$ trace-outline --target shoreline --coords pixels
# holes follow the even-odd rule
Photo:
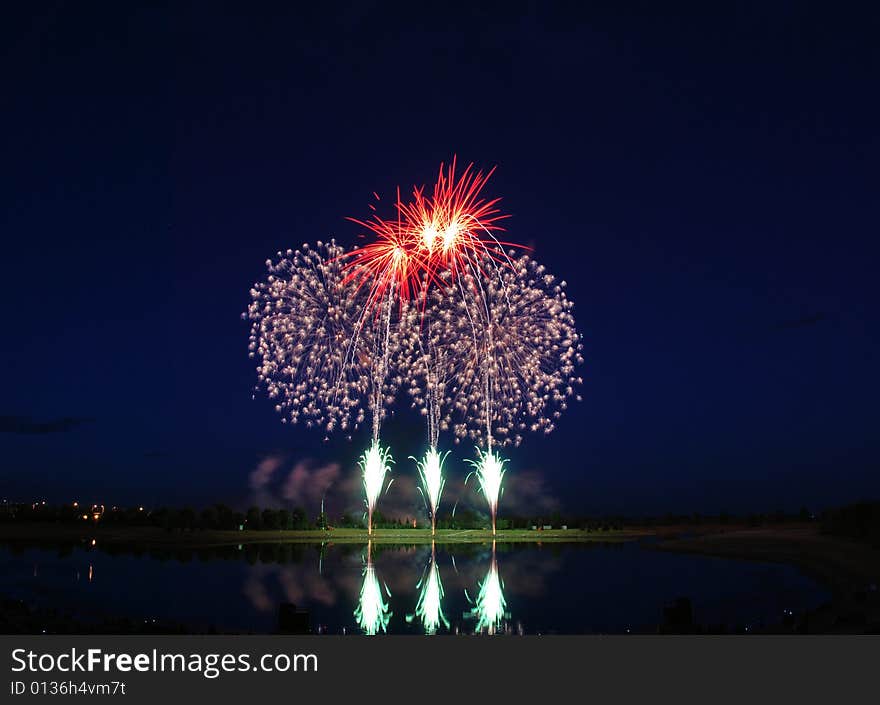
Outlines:
[[[662,540],[655,546],[656,550],[699,554],[738,559],[792,564],[823,578],[824,582],[833,586],[837,584],[848,586],[854,582],[880,583],[880,552],[867,545],[821,534],[816,527],[802,526],[766,527],[708,533],[692,537],[673,537]]]
[[[831,600],[813,610],[790,617],[781,624],[764,628],[765,633],[843,633],[879,634],[880,628],[880,551],[868,545],[821,534],[817,527],[807,526],[744,529],[684,538],[671,538],[660,541],[653,550],[705,555],[714,557],[793,565],[831,592]]]

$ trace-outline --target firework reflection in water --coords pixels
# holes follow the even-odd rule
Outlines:
[[[489,569],[484,579],[480,584],[475,606],[471,611],[471,616],[476,617],[475,633],[485,632],[489,634],[494,634],[502,630],[503,622],[509,615],[506,610],[507,606],[503,591],[504,586],[498,571],[494,541],[492,551],[492,556]]]
[[[435,549],[432,542],[432,550],[428,566],[417,586],[419,590],[419,598],[416,606],[415,615],[420,619],[426,634],[436,634],[441,622],[448,631],[450,625],[442,611],[442,600],[444,592],[436,559]],[[414,615],[407,615],[407,622],[411,622]]]
[[[380,629],[385,633],[392,614],[389,610],[389,605],[385,600],[383,594],[383,586],[386,593],[390,597],[387,586],[380,584],[373,565],[371,554],[371,544],[368,542],[367,558],[363,574],[363,583],[360,591],[359,602],[354,614],[360,628],[368,635],[376,635]]]

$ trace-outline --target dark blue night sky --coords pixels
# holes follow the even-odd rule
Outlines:
[[[315,3],[309,8],[240,4],[74,3],[27,3],[3,20],[2,196],[0,216],[4,343],[0,349],[0,492],[10,499],[243,504],[249,498],[248,474],[266,454],[340,461],[348,469],[363,446],[282,425],[266,398],[251,399],[254,374],[241,313],[266,258],[279,249],[331,237],[354,245],[360,232],[345,216],[364,217],[373,194],[427,182],[450,156],[499,169],[486,190],[502,197],[511,239],[534,245],[536,257],[567,282],[586,343],[583,396],[548,438],[530,437],[510,455],[512,472],[538,469],[568,510],[592,512],[741,511],[822,506],[880,495],[878,288],[878,17],[832,5],[795,2],[681,7],[671,4],[500,4],[479,9],[446,4]],[[422,423],[402,409],[387,427],[401,475],[415,471],[404,459],[421,445]]]

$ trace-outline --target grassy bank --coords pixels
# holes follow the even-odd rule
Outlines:
[[[307,530],[303,531],[287,530],[230,531],[216,530],[171,531],[150,527],[124,527],[95,525],[84,522],[80,524],[50,524],[10,522],[0,525],[0,541],[52,542],[57,541],[89,541],[94,539],[103,543],[125,544],[189,546],[193,547],[282,542],[299,543],[337,543],[364,544],[370,539],[376,543],[411,544],[429,544],[433,540],[442,544],[463,543],[484,543],[493,541],[493,533],[488,530],[438,530],[433,538],[429,529],[375,529],[372,538],[362,529]],[[633,540],[651,535],[650,531],[635,529],[601,531],[563,530],[500,530],[494,537],[495,541],[507,543],[568,542],[612,542]]]

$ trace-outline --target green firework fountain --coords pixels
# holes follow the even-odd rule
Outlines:
[[[496,519],[498,503],[500,498],[502,481],[506,471],[503,466],[509,461],[502,458],[496,453],[491,450],[483,451],[477,447],[478,461],[465,460],[475,468],[471,474],[476,475],[481,491],[485,498],[490,509],[493,536],[496,532]]]
[[[425,500],[426,506],[431,516],[432,536],[436,533],[436,516],[442,492],[445,485],[445,479],[443,475],[443,463],[450,452],[442,453],[438,452],[436,448],[432,447],[426,453],[424,459],[420,461],[413,458],[416,462],[421,482],[420,490]]]
[[[390,465],[394,462],[391,456],[390,448],[382,448],[378,441],[374,441],[368,450],[364,452],[357,463],[361,469],[368,517],[368,534],[372,536],[372,517],[376,504],[385,484],[386,475],[390,472]]]

